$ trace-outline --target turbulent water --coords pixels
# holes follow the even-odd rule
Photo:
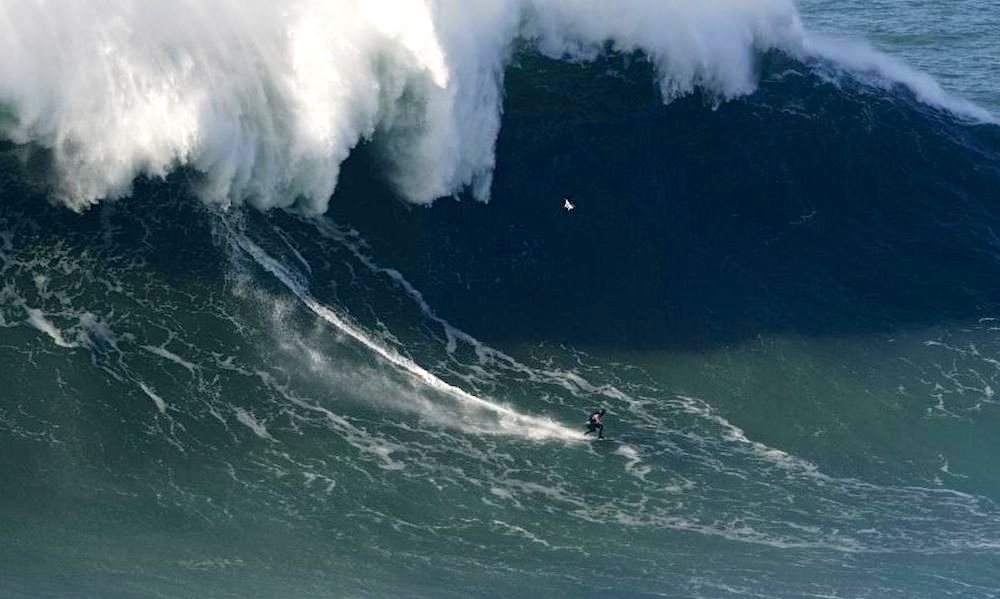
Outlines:
[[[924,3],[677,1],[337,2],[68,2],[0,1],[0,513],[0,597],[612,596],[617,597],[1000,597],[1000,441],[1000,134],[995,67],[1000,12],[973,0],[934,10]],[[606,442],[584,438],[582,421],[597,405],[609,409]]]

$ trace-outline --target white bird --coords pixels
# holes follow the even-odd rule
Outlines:
[[[564,204],[563,206],[565,210],[570,211],[574,210],[575,206],[568,198],[564,198]]]

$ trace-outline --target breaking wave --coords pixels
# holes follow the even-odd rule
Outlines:
[[[0,134],[3,138],[47,149],[56,175],[51,194],[80,211],[103,199],[129,195],[136,176],[161,177],[182,166],[195,173],[201,198],[222,205],[248,203],[258,208],[289,207],[310,215],[325,212],[338,180],[341,165],[357,145],[372,142],[383,160],[386,176],[404,198],[419,204],[464,191],[483,201],[489,197],[501,118],[505,70],[516,53],[525,48],[568,61],[589,61],[607,52],[640,53],[653,64],[661,96],[666,102],[699,89],[720,101],[755,91],[760,53],[776,50],[803,61],[831,59],[845,69],[901,82],[914,88],[921,99],[981,120],[992,118],[982,109],[949,97],[934,81],[870,50],[807,35],[792,0],[771,0],[749,3],[734,0],[666,2],[635,0],[626,3],[573,0],[509,0],[472,4],[456,0],[301,0],[278,4],[261,0],[64,2],[59,9],[39,0],[3,0],[0,9]]]

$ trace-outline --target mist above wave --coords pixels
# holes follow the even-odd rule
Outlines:
[[[667,101],[700,88],[723,99],[753,92],[756,84],[755,56],[772,48],[800,56],[812,51],[792,0],[686,0],[682,1],[502,0],[469,3],[461,0],[297,0],[278,4],[264,0],[122,0],[88,1],[0,0],[0,136],[50,149],[58,176],[54,194],[72,208],[82,210],[104,198],[126,196],[138,175],[162,176],[181,165],[202,173],[199,192],[206,201],[223,204],[248,203],[260,208],[293,207],[304,213],[323,213],[335,188],[341,164],[360,142],[377,138],[391,180],[404,198],[421,204],[465,189],[484,201],[489,193],[500,121],[504,71],[515,43],[524,43],[553,58],[592,60],[609,46],[621,52],[642,51],[654,65],[662,95]]]

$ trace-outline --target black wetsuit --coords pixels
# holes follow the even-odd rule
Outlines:
[[[595,412],[590,415],[587,423],[588,431],[584,434],[590,434],[596,432],[598,433],[598,438],[604,438],[603,431],[604,426],[602,421],[603,415],[599,412]]]

